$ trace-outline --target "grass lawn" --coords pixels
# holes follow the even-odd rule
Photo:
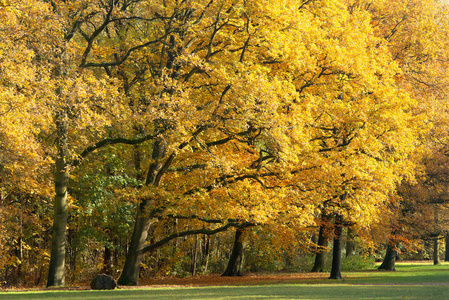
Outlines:
[[[39,291],[15,292],[0,292],[0,299],[105,299],[109,300],[118,299],[436,299],[449,299],[449,264],[434,266],[430,264],[397,264],[397,272],[363,271],[343,273],[344,279],[340,280],[315,279],[315,280],[300,279],[277,283],[271,282],[255,285],[192,287],[165,287],[121,289],[110,291],[64,291],[60,290],[54,291],[45,290]]]

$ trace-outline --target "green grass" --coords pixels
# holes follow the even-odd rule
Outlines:
[[[343,273],[344,280],[306,280],[296,280],[289,283],[242,286],[185,287],[163,288],[121,289],[110,291],[59,291],[0,292],[0,299],[105,299],[109,300],[118,299],[363,299],[447,299],[449,290],[449,264],[435,266],[428,264],[397,264],[397,272],[373,271],[353,272]]]

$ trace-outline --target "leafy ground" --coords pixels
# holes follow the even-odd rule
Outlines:
[[[146,281],[144,286],[137,288],[124,288],[112,291],[90,291],[87,287],[73,288],[69,290],[46,290],[8,291],[0,292],[0,299],[143,299],[432,299],[446,299],[449,288],[449,264],[434,266],[430,264],[422,264],[402,263],[397,266],[397,272],[376,271],[352,272],[344,273],[344,280],[327,280],[328,274],[317,274],[313,273],[247,276],[238,278],[225,278],[218,276],[202,276],[178,279],[154,279]]]

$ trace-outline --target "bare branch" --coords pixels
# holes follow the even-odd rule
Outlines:
[[[86,157],[91,153],[101,148],[109,145],[120,144],[136,145],[155,138],[158,134],[150,134],[137,139],[115,138],[104,139],[104,140],[98,142],[93,145],[86,148],[78,157],[78,158],[73,161],[71,165],[75,167],[79,165],[80,164],[82,159]]]
[[[177,238],[192,235],[203,234],[208,235],[212,235],[221,232],[226,231],[228,228],[233,227],[240,227],[243,225],[240,223],[230,222],[222,226],[215,229],[202,229],[190,230],[174,233],[150,245],[145,246],[141,251],[142,253],[146,253],[154,250],[160,247]]]

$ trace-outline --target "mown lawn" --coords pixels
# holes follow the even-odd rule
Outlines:
[[[195,287],[164,287],[129,289],[120,289],[112,291],[54,291],[0,292],[0,299],[105,299],[109,300],[118,299],[449,299],[449,264],[434,266],[430,264],[398,264],[396,272],[381,272],[377,271],[355,272],[350,272],[343,274],[344,280],[337,280],[318,279],[313,281],[300,279],[286,283],[254,285]]]

